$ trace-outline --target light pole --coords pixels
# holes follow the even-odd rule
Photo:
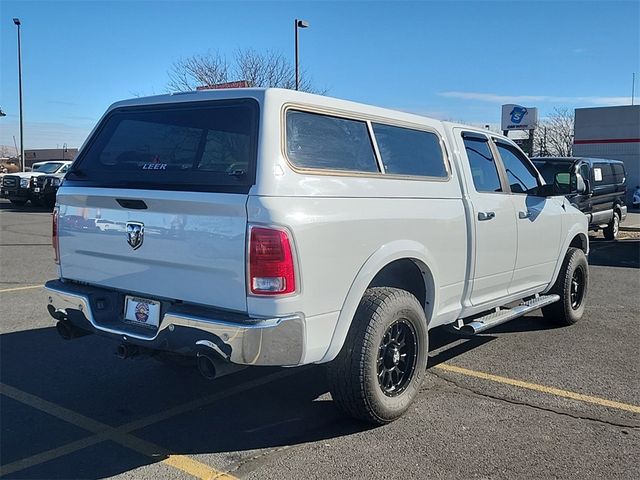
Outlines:
[[[299,32],[298,32],[300,28],[307,28],[310,26],[309,22],[303,20],[295,19],[295,90],[299,90]]]
[[[13,18],[13,23],[17,26],[18,44],[18,62],[19,84],[19,102],[20,124],[20,157],[21,169],[24,173],[25,169],[24,146],[23,133],[23,111],[22,88],[22,73],[21,50],[21,23],[19,18]]]

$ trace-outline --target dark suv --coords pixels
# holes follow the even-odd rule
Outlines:
[[[531,159],[544,178],[547,183],[556,185],[559,191],[565,193],[567,198],[588,217],[590,230],[597,230],[602,229],[606,239],[613,240],[617,236],[620,222],[626,218],[627,208],[624,202],[626,191],[626,175],[623,161],[595,158],[557,157],[536,157]],[[576,187],[579,177],[584,181],[585,187],[584,193],[576,193]]]

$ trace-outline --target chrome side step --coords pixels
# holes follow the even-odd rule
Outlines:
[[[499,309],[482,317],[476,319],[466,324],[463,323],[463,319],[459,319],[454,328],[458,331],[465,334],[476,334],[519,317],[560,300],[560,296],[555,294],[550,295],[539,295],[513,308],[507,309]]]

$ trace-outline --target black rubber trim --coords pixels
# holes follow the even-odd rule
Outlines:
[[[133,199],[116,199],[117,203],[124,208],[130,209],[143,210],[148,208],[146,204],[143,200]]]

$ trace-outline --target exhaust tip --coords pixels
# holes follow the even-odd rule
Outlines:
[[[125,343],[122,343],[117,347],[116,354],[120,359],[124,359],[129,358],[136,355],[138,352],[137,346]]]
[[[66,320],[66,312],[63,310],[59,310],[55,308],[52,304],[48,304],[50,305],[47,305],[47,309],[50,316],[59,321],[63,321]]]
[[[202,376],[206,379],[210,381],[216,379],[217,373],[214,361],[208,354],[198,353],[197,358],[197,366],[198,370]]]
[[[56,329],[61,338],[65,340],[70,340],[75,337],[73,327],[66,321],[61,320],[56,323]]]

